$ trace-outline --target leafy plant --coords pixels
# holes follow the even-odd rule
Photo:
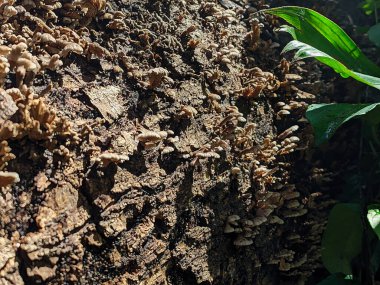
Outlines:
[[[380,205],[372,205],[367,208],[369,208],[368,210],[367,217],[370,224],[372,228],[380,240]]]
[[[375,14],[376,18],[376,23],[377,21],[377,9],[380,8],[380,0],[366,0],[361,3],[361,7],[366,14],[369,15]]]
[[[333,208],[330,214],[327,227],[322,240],[322,259],[325,266],[332,275],[320,283],[325,285],[332,284],[357,284],[372,283],[374,274],[380,266],[380,205],[372,205],[367,208],[367,200],[363,199],[354,203],[340,203]],[[264,10],[265,13],[275,15],[287,21],[291,26],[285,25],[279,29],[288,33],[294,38],[285,47],[282,52],[295,51],[294,60],[309,58],[314,58],[332,68],[344,78],[351,77],[358,81],[380,90],[380,68],[366,57],[355,43],[337,24],[320,14],[310,9],[293,6],[289,6]],[[364,171],[358,177],[375,177],[379,167],[374,161],[377,154],[375,146],[380,146],[379,134],[380,118],[379,103],[369,104],[337,104],[314,104],[309,106],[306,115],[314,130],[316,145],[324,144],[330,139],[340,126],[353,119],[361,119],[362,123],[361,141],[365,140],[372,148],[361,160],[360,169]],[[353,269],[355,261],[359,256],[367,256],[371,255],[368,259],[367,269],[362,270],[361,275],[369,275],[364,277],[356,274]],[[371,11],[375,12],[377,21],[377,8],[380,0],[366,0],[363,7],[369,15]],[[368,32],[374,42],[380,44],[380,28],[374,27]],[[376,246],[371,254],[369,249],[373,243],[373,238],[377,239]],[[373,187],[369,179],[360,189]]]
[[[301,50],[295,60],[310,57],[314,57],[324,63],[335,69],[345,77],[351,76],[354,73],[362,73],[368,76],[380,76],[380,68],[366,57],[352,39],[335,23],[317,12],[307,8],[292,6],[287,6],[283,7],[275,8],[265,10],[265,12],[282,18],[292,26],[283,25],[280,30],[290,33],[294,39],[284,48],[284,52],[295,49]],[[376,83],[379,84],[378,78]],[[325,57],[329,58],[328,61]]]
[[[380,24],[376,24],[369,28],[368,33],[369,40],[373,43],[378,47],[380,47]]]
[[[358,81],[380,90],[380,78],[375,76],[380,76],[380,68],[366,57],[355,43],[337,24],[320,14],[310,9],[293,6],[287,6],[265,10],[265,12],[282,18],[293,26],[283,25],[280,30],[291,34],[294,40],[288,43],[283,50],[283,53],[293,50],[297,50],[293,60],[299,60],[312,57],[331,67],[344,78],[351,77]],[[327,141],[342,124],[358,116],[365,115],[376,108],[377,104],[359,106],[344,104],[320,104],[316,105],[311,105],[307,112],[307,116],[313,126],[316,133],[316,143],[320,144]],[[376,128],[374,122],[370,122],[370,129]],[[328,113],[329,119],[322,117]],[[373,138],[378,141],[377,137]]]
[[[332,273],[342,273],[348,275],[352,274],[351,262],[356,256],[360,254],[362,245],[363,226],[361,221],[360,208],[358,204],[339,203],[333,208],[330,213],[327,227],[324,233],[322,241],[323,248],[322,249],[322,260],[327,269]],[[345,238],[341,239],[343,235]]]
[[[380,111],[380,103],[368,104],[348,104],[342,103],[340,104],[314,104],[309,107],[307,111],[306,116],[309,121],[314,128],[315,145],[320,145],[328,141],[333,135],[339,127],[349,120],[359,117],[363,117],[369,127],[367,137],[371,137],[376,143],[380,144],[376,128],[377,123],[376,119],[380,119],[377,115]],[[370,116],[372,112],[375,113],[375,116]]]
[[[348,278],[343,274],[333,274],[318,284],[319,285],[358,285],[360,284]]]
[[[287,51],[297,50],[293,60],[300,60],[311,57],[315,58],[321,62],[331,67],[344,78],[351,77],[359,81],[375,88],[380,89],[380,79],[376,77],[358,72],[364,70],[379,74],[377,70],[370,65],[362,64],[362,67],[356,67],[353,63],[336,58],[308,44],[301,42],[297,40],[293,40],[284,48],[283,52],[289,52]],[[356,60],[364,60],[364,58],[360,59],[359,55]],[[285,27],[281,31],[286,31]],[[358,70],[359,71],[355,71],[354,68]]]
[[[380,27],[378,15],[378,10],[380,7],[380,0],[366,0],[360,4],[361,7],[364,12],[368,15],[372,15],[372,13],[375,17],[375,24],[368,29],[367,31],[368,35],[370,41],[376,45],[378,47],[380,47]]]

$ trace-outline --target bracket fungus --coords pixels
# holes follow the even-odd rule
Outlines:
[[[15,183],[19,182],[20,180],[18,173],[12,172],[10,172],[0,171],[0,187],[5,187],[10,186]]]
[[[219,260],[234,272],[258,272],[271,262],[268,251],[281,252],[278,247],[299,248],[302,238],[285,239],[287,230],[304,235],[311,229],[314,243],[325,227],[311,214],[323,204],[315,205],[307,187],[300,185],[293,160],[283,157],[302,148],[305,124],[300,121],[306,107],[305,98],[311,103],[313,97],[295,87],[297,81],[305,82],[298,69],[284,59],[275,67],[280,58],[267,26],[273,21],[255,13],[264,7],[263,1],[251,1],[247,8],[235,1],[170,1],[42,0],[4,0],[0,7],[0,186],[3,193],[0,199],[0,244],[6,249],[8,262],[0,270],[0,275],[10,279],[20,268],[31,283],[78,284],[86,277],[95,283],[130,282],[138,284],[166,284],[171,264],[177,264],[182,271],[194,275],[197,283],[214,283],[220,280],[219,265],[206,261]],[[282,253],[272,263],[294,275],[305,259],[296,255],[294,260]],[[243,259],[233,257],[238,250],[230,245],[245,247]],[[27,174],[24,182],[10,187],[21,178],[11,170]],[[328,177],[318,170],[313,179],[322,182]],[[310,248],[307,256],[316,256],[312,264],[318,264],[316,249]],[[22,284],[22,278],[16,275],[13,284]],[[94,268],[105,269],[101,278]],[[89,252],[87,246],[102,247]],[[252,283],[235,279],[235,284]],[[276,113],[282,121],[275,125]],[[327,198],[323,206],[331,205]],[[110,264],[117,270],[109,271]],[[306,218],[308,223],[297,222]],[[248,267],[243,260],[250,260]]]
[[[122,163],[129,160],[129,158],[127,155],[123,155],[115,153],[103,153],[101,154],[100,154],[97,160],[100,162],[103,167],[107,167],[110,163]]]

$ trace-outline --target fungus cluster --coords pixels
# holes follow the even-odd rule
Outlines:
[[[317,242],[324,225],[312,215],[331,203],[323,194],[310,193],[302,184],[294,182],[294,166],[289,157],[308,146],[308,138],[304,136],[304,109],[314,96],[300,89],[304,83],[301,64],[292,65],[284,60],[270,72],[260,68],[263,54],[279,58],[278,44],[272,40],[262,40],[261,35],[268,32],[268,26],[273,19],[257,16],[255,8],[244,9],[233,1],[189,1],[117,1],[109,3],[103,0],[26,1],[5,1],[0,7],[0,143],[0,243],[5,248],[6,266],[1,266],[0,273],[19,281],[16,252],[20,252],[26,277],[35,282],[79,284],[84,272],[90,281],[93,270],[102,270],[112,264],[115,274],[107,275],[113,282],[127,282],[133,284],[165,284],[170,264],[178,264],[178,268],[199,282],[212,283],[217,267],[241,266],[240,251],[227,251],[234,257],[222,256],[224,264],[207,262],[213,252],[225,252],[230,246],[245,247],[256,271],[264,264],[276,265],[280,271],[295,275],[309,263],[318,264]],[[67,72],[79,83],[71,91],[73,96],[45,96],[59,84],[46,82],[46,78],[59,78]],[[74,124],[62,115],[71,112],[65,110],[55,111],[48,103],[60,99],[72,106],[84,106],[81,95],[86,95],[95,112],[87,105]],[[99,72],[94,75],[95,80],[117,79],[118,86],[96,86],[80,77],[87,72],[77,67],[99,65]],[[311,247],[300,255],[296,250],[303,238],[302,231],[310,231]],[[282,245],[268,253],[257,245],[279,239]],[[28,163],[12,163],[19,151],[14,141],[25,147],[23,158]],[[323,184],[327,174],[316,168],[313,179]],[[23,171],[35,175],[19,183],[24,177]],[[97,248],[94,252],[84,250],[86,245]],[[255,7],[264,8],[263,1],[256,1]],[[214,203],[206,206],[206,195]],[[295,233],[285,232],[287,224]],[[293,228],[299,222],[301,230]],[[251,248],[260,252],[257,257]],[[68,83],[63,93],[71,88]],[[124,4],[127,8],[117,11]]]
[[[17,1],[7,1],[1,6],[0,63],[0,142],[2,146],[7,146],[11,140],[19,140],[26,136],[32,140],[45,140],[52,141],[55,135],[65,138],[71,137],[74,141],[80,140],[67,120],[56,115],[55,111],[50,109],[46,104],[42,94],[35,92],[33,86],[33,81],[37,76],[49,71],[55,71],[63,65],[62,59],[73,53],[99,56],[103,54],[110,54],[96,43],[91,42],[87,36],[85,27],[80,33],[65,25],[83,26],[81,19],[91,20],[105,8],[105,1],[81,1],[63,4],[58,1],[25,1],[21,3]],[[14,158],[9,147],[3,147],[0,156],[0,169],[5,167],[10,158]],[[15,79],[11,85],[5,82],[13,75]],[[83,12],[77,11],[79,6]]]

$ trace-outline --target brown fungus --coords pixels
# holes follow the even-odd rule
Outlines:
[[[20,181],[20,179],[18,173],[12,172],[8,172],[0,171],[0,187],[6,187],[11,185]]]
[[[122,163],[129,160],[129,157],[126,155],[122,155],[114,153],[103,153],[99,155],[97,159],[103,167],[107,167],[110,163]]]

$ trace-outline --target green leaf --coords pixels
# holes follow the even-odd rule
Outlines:
[[[318,284],[319,285],[359,285],[358,283],[348,279],[346,279],[344,274],[332,274]]]
[[[343,103],[339,104],[316,104],[310,105],[306,113],[307,118],[313,127],[314,131],[315,139],[315,143],[317,146],[322,144],[326,142],[332,137],[335,132],[341,125],[354,118],[362,116],[367,116],[372,119],[368,121],[369,125],[373,125],[375,119],[380,117],[378,113],[380,103],[370,104],[348,104]],[[371,112],[375,112],[372,116]]]
[[[327,227],[322,238],[322,259],[323,263],[330,273],[342,273],[348,275],[352,275],[351,263],[354,258],[361,252],[362,244],[363,226],[361,221],[360,208],[359,204],[340,203],[336,205],[331,211],[329,217]]]
[[[380,23],[373,26],[368,30],[368,34],[369,40],[373,43],[378,47],[380,47]]]
[[[313,57],[334,69],[335,72],[339,73],[342,77],[346,78],[351,77],[358,81],[378,89],[380,90],[380,78],[356,72],[348,68],[340,62],[327,54],[309,45],[304,43],[297,40],[293,40],[284,47],[283,52],[287,52],[293,50],[297,50],[293,60],[301,60],[307,58]]]
[[[372,228],[380,240],[380,205],[370,205],[368,208],[367,218]]]
[[[290,33],[296,41],[291,42],[285,49],[287,51],[295,49],[302,49],[296,57],[298,59],[310,57],[316,57],[319,61],[332,67],[345,77],[351,76],[360,81],[380,89],[380,79],[375,78],[380,75],[380,68],[366,57],[354,42],[337,24],[320,14],[310,9],[293,6],[280,7],[264,10],[264,12],[281,17],[294,27],[284,26],[280,30]]]
[[[361,7],[366,14],[369,15],[373,14],[373,12],[379,8],[380,8],[380,1],[378,0],[367,0],[361,3]]]

